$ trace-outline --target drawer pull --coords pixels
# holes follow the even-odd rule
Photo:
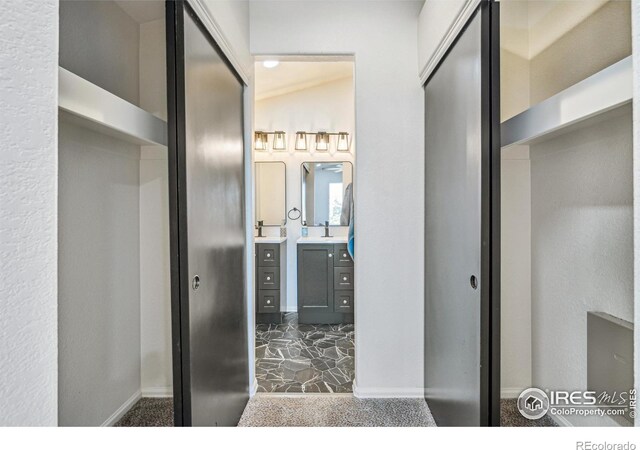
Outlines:
[[[343,304],[347,304],[349,302],[347,300],[343,300]]]
[[[267,258],[270,258],[271,256],[270,252],[269,254],[268,252],[266,255]]]
[[[343,258],[346,258],[347,256],[346,252],[344,255],[343,253]]]
[[[331,258],[333,256],[332,253],[330,253],[327,255]]]
[[[267,304],[271,304],[271,300],[267,300],[266,302]]]
[[[347,281],[347,277],[343,277],[343,281]]]
[[[269,277],[268,275],[266,278],[267,281],[270,281],[271,279],[270,275]]]

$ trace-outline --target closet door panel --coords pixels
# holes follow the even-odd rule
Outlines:
[[[180,318],[179,357],[181,384],[181,414],[176,410],[176,420],[182,420],[182,425],[217,426],[236,425],[248,400],[248,351],[245,300],[245,265],[243,103],[243,86],[210,36],[186,3],[176,1],[174,7],[176,84],[174,119],[177,159],[177,203],[180,276],[179,312]]]
[[[490,4],[483,4],[468,24],[425,86],[425,369],[425,397],[437,423],[442,426],[477,426],[490,424],[491,376],[498,376],[489,372],[491,325],[488,312],[490,304],[490,213],[490,166],[492,122],[490,98],[487,94],[491,81],[487,66],[490,56],[486,46],[491,44],[489,22]]]

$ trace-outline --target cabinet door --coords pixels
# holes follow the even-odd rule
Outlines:
[[[334,251],[332,245],[317,245],[303,244],[298,246],[298,307],[299,311],[317,312],[333,312],[333,265]]]

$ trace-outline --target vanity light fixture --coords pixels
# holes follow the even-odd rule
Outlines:
[[[346,152],[350,151],[349,150],[349,137],[348,133],[344,132],[339,132],[338,134],[337,151]]]
[[[302,131],[298,131],[297,133],[296,131],[295,150],[298,151],[306,151],[307,149],[307,133]]]
[[[254,149],[257,151],[267,151],[268,136],[267,133],[259,131],[254,132]]]
[[[297,131],[295,138],[295,150],[300,152],[309,151],[307,139],[309,135],[315,135],[315,151],[320,152],[329,152],[331,145],[331,136],[337,136],[336,150],[339,152],[350,152],[350,146],[349,133],[344,131],[340,132],[329,132],[325,131],[315,132]],[[277,151],[287,151],[287,140],[285,131],[256,131],[254,134],[254,149],[257,151],[268,151],[268,135],[274,135],[272,143],[272,150]]]
[[[273,146],[273,150],[278,151],[285,151],[286,149],[286,136],[285,132],[281,131],[275,131],[274,134]]]
[[[321,152],[325,152],[329,150],[329,133],[325,132],[319,132],[317,133],[316,134],[316,145],[315,150]]]

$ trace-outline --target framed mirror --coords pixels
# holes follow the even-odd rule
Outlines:
[[[351,162],[304,162],[301,167],[302,191],[302,219],[309,226],[323,226],[327,220],[330,226],[348,226],[353,213],[353,191],[352,187],[353,175],[353,167]]]
[[[280,226],[286,218],[286,166],[284,162],[255,162],[255,217],[256,222],[263,221],[263,226]]]

